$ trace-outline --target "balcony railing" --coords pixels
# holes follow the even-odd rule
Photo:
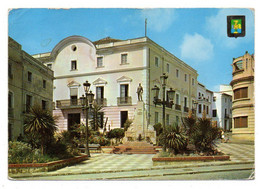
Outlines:
[[[175,109],[177,110],[181,110],[181,105],[177,104],[175,104]]]
[[[225,118],[228,118],[226,119],[230,118],[229,114],[225,114]]]
[[[8,108],[8,117],[9,117],[13,118],[14,116],[14,109],[12,108]]]
[[[95,99],[95,102],[99,105],[103,106],[107,106],[107,99],[105,98],[97,98],[99,99]]]
[[[188,112],[189,110],[189,108],[188,107],[184,107],[184,112]]]
[[[67,99],[65,100],[57,100],[56,103],[56,107],[61,109],[66,108],[74,108],[81,107],[80,99]]]
[[[131,105],[132,103],[132,98],[130,97],[117,97],[117,104],[120,105]]]

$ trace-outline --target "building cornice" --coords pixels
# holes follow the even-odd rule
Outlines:
[[[234,84],[245,81],[254,81],[254,76],[247,76],[249,77],[244,77],[237,79],[231,81],[230,84],[233,88],[233,86]]]
[[[99,75],[110,74],[123,72],[136,71],[148,69],[148,67],[146,66],[144,67],[139,67],[131,68],[123,69],[117,70],[119,69],[106,71],[94,72],[89,73],[75,74],[71,75],[57,76],[54,78],[57,79],[72,78],[77,77],[88,76]]]
[[[232,107],[232,110],[240,108],[253,107],[254,107],[254,104],[250,103],[251,104],[245,104],[237,105]]]

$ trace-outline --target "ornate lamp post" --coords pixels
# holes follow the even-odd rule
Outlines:
[[[89,91],[90,89],[91,84],[87,81],[84,83],[83,83],[85,94],[85,98],[83,94],[81,98],[80,96],[80,99],[83,111],[84,111],[85,108],[86,112],[86,143],[85,152],[88,156],[89,158],[90,156],[89,147],[88,142],[89,144],[89,140],[88,133],[89,133],[88,128],[88,111],[91,106],[94,99],[94,93],[93,95],[92,91]]]
[[[174,99],[175,93],[175,92],[171,87],[167,92],[168,98],[167,102],[165,99],[166,93],[166,84],[168,76],[167,76],[164,72],[162,76],[160,76],[160,77],[163,89],[163,94],[162,92],[163,97],[162,100],[158,98],[159,94],[160,87],[159,89],[159,87],[155,85],[153,89],[152,87],[153,97],[154,95],[154,101],[153,101],[156,107],[157,104],[162,105],[163,105],[163,121],[162,126],[163,124],[163,130],[165,130],[165,106],[168,105],[171,107],[172,107]],[[166,150],[165,146],[163,146],[163,150],[165,151]]]
[[[197,101],[193,101],[192,106],[192,107],[194,111],[195,116],[196,118],[196,114],[198,102]]]

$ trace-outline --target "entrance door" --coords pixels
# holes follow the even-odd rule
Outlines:
[[[124,124],[128,118],[128,111],[121,111],[121,128],[124,128]]]
[[[68,114],[68,129],[69,131],[71,127],[76,124],[80,124],[80,113],[76,113],[72,114]]]

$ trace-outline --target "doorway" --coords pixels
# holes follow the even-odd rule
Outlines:
[[[120,121],[121,125],[121,128],[124,128],[124,124],[128,118],[128,111],[121,111]]]
[[[76,124],[80,124],[80,113],[74,113],[72,114],[68,114],[68,132],[71,128],[71,127],[75,125]]]

